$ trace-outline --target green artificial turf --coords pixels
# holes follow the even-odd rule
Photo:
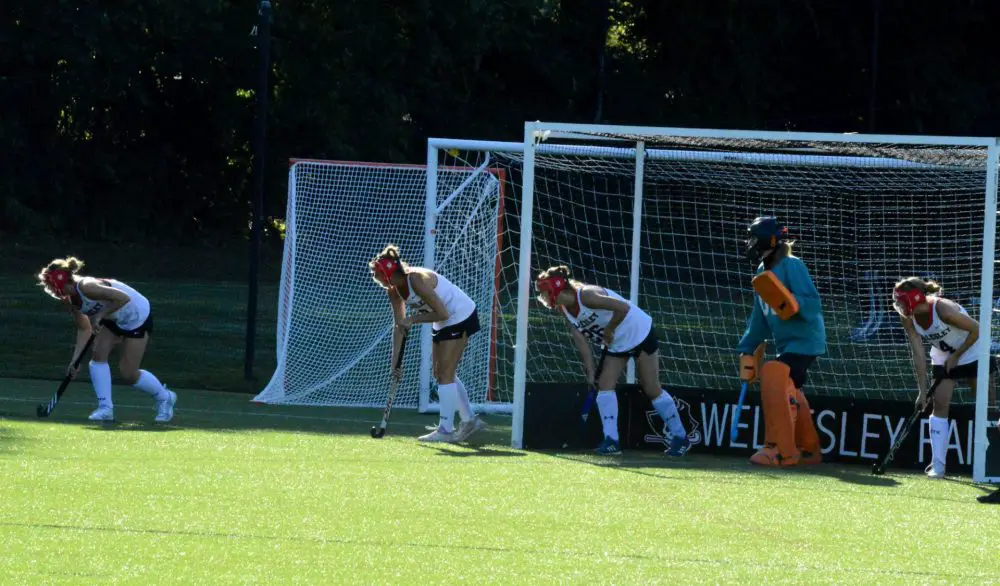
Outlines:
[[[375,410],[261,406],[249,403],[245,395],[181,390],[174,422],[154,425],[150,398],[130,388],[115,388],[117,424],[99,426],[85,421],[94,401],[88,384],[74,383],[50,419],[34,419],[34,407],[54,390],[50,382],[0,379],[0,583],[11,584],[614,584],[772,583],[841,584],[988,583],[1000,576],[1000,507],[981,505],[974,498],[985,490],[963,477],[937,482],[909,472],[873,477],[864,468],[824,465],[805,470],[756,470],[741,460],[696,454],[674,462],[655,452],[631,453],[617,459],[599,459],[587,454],[526,452],[509,449],[509,419],[493,417],[493,428],[470,445],[421,445],[414,440],[435,417],[396,411],[385,439],[370,439],[368,430],[381,414]]]

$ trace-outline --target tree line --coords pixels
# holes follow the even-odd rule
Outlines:
[[[427,136],[518,140],[526,120],[777,130],[1000,136],[1000,71],[992,41],[1000,3],[981,0],[915,5],[901,0],[627,0],[412,0],[398,3],[366,0],[274,0],[265,216],[282,217],[288,157],[308,157],[422,163]],[[0,232],[57,234],[86,240],[171,243],[238,239],[248,234],[256,48],[250,32],[257,18],[256,0],[126,0],[112,5],[94,0],[38,2],[8,0],[0,34],[0,81],[5,109],[0,121],[2,164]]]

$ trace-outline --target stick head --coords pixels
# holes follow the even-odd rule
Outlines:
[[[36,416],[39,418],[44,418],[51,414],[46,404],[39,404],[36,409]]]
[[[877,462],[873,464],[872,470],[872,474],[875,475],[880,475],[884,474],[884,469],[879,462]]]
[[[385,434],[385,429],[378,426],[372,426],[370,433],[372,438],[378,439],[382,438]]]

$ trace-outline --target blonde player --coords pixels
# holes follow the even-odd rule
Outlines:
[[[980,340],[978,322],[970,317],[960,304],[937,295],[943,290],[937,282],[911,277],[898,281],[893,290],[894,305],[909,340],[919,390],[916,403],[923,406],[928,399],[927,368],[922,340],[927,340],[931,345],[930,353],[933,377],[937,385],[933,398],[933,413],[929,419],[931,437],[932,461],[926,470],[928,477],[944,478],[949,429],[948,408],[956,381],[965,381],[975,393],[977,385],[978,360],[984,341]],[[995,391],[992,375],[988,390],[990,405],[995,404]],[[990,373],[996,371],[996,365],[991,356]]]
[[[669,456],[681,456],[691,447],[674,400],[660,385],[657,336],[649,315],[611,290],[573,280],[567,266],[555,266],[541,273],[535,282],[540,302],[548,308],[561,310],[567,320],[573,342],[578,350],[589,381],[598,389],[596,401],[602,419],[604,438],[595,452],[602,455],[616,455],[621,453],[617,420],[618,410],[617,396],[614,389],[629,359],[634,358],[642,389],[665,423],[671,442],[666,452]],[[600,359],[595,370],[591,347],[592,343],[603,343]]]
[[[122,344],[118,373],[125,382],[152,396],[155,401],[157,422],[169,422],[173,417],[177,395],[166,388],[151,372],[139,369],[153,328],[153,320],[149,301],[132,287],[113,279],[101,279],[79,275],[84,263],[77,258],[69,257],[64,259],[55,259],[39,272],[37,278],[47,294],[61,301],[67,306],[77,328],[77,339],[74,356],[81,352],[92,332],[96,332],[89,368],[98,403],[97,409],[90,414],[89,419],[95,421],[113,421],[112,381],[108,358],[115,345]],[[74,378],[77,373],[70,363],[69,374]]]
[[[389,244],[369,264],[374,280],[386,290],[396,326],[393,331],[393,357],[399,349],[403,333],[415,324],[433,323],[433,371],[439,386],[440,418],[438,428],[418,439],[427,442],[461,442],[486,426],[477,416],[472,407],[467,390],[456,372],[470,336],[479,331],[480,327],[475,303],[468,295],[444,277],[429,269],[409,266],[401,260],[399,247]],[[463,420],[456,432],[453,422],[456,405]],[[413,317],[406,317],[407,306],[413,310]]]

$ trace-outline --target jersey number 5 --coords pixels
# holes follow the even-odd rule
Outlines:
[[[596,323],[591,325],[579,331],[589,340],[596,343],[601,343],[603,336],[602,337],[603,329]]]

